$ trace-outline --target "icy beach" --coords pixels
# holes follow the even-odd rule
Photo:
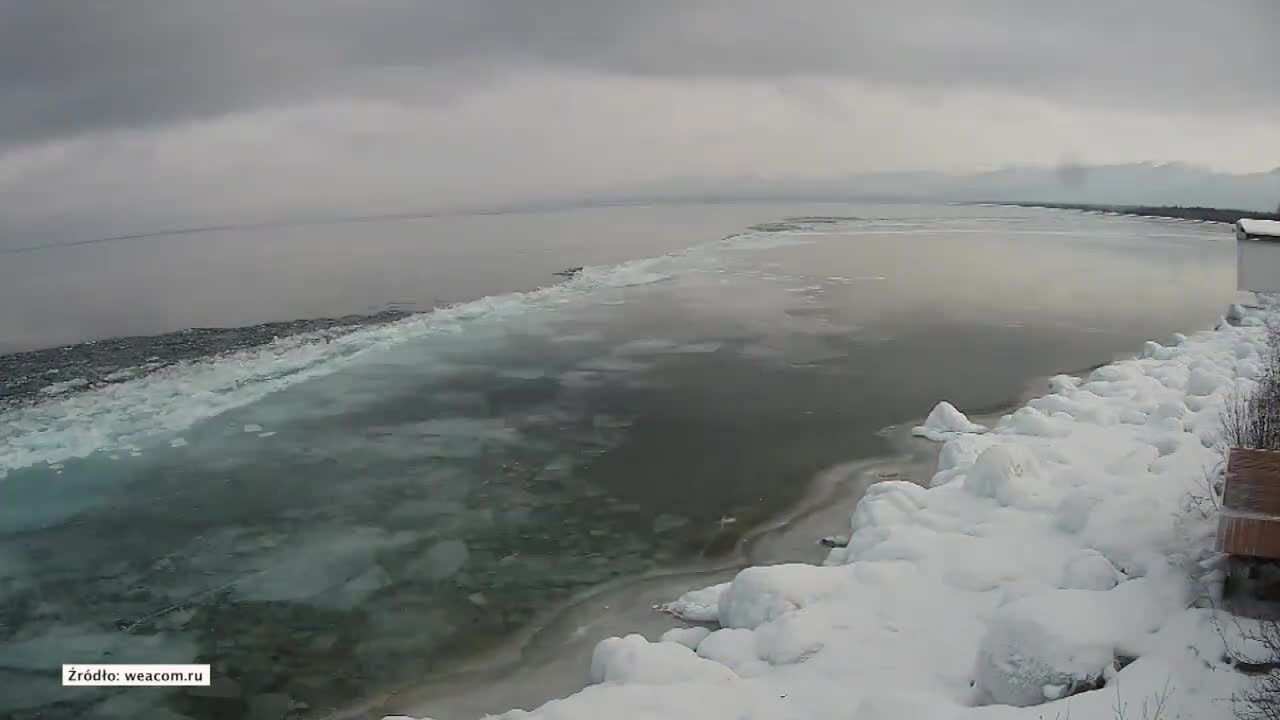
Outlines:
[[[1276,310],[1265,297],[1257,308],[1234,306],[1219,327],[1162,345],[1149,341],[1138,357],[1108,364],[1083,377],[1054,376],[1048,392],[983,431],[949,405],[940,405],[920,431],[943,443],[930,487],[890,479],[872,486],[851,516],[849,546],[834,549],[822,565],[791,564],[748,568],[726,583],[687,593],[665,607],[691,624],[650,639],[637,634],[603,640],[582,672],[593,683],[582,691],[529,712],[515,710],[501,717],[563,720],[607,718],[854,718],[861,720],[961,718],[1232,718],[1234,697],[1251,681],[1228,660],[1257,650],[1241,639],[1239,623],[1213,607],[1222,587],[1221,558],[1214,553],[1214,481],[1221,471],[1220,413],[1226,401],[1258,377],[1266,350],[1265,317]]]
[[[1020,406],[1030,380],[1100,364],[1184,329],[1211,326],[1234,297],[1231,234],[1218,227],[1031,210],[961,206],[715,205],[584,210],[358,228],[369,284],[354,283],[350,297],[378,293],[384,269],[429,267],[419,293],[427,302],[454,278],[458,303],[418,313],[341,320],[350,307],[333,298],[332,316],[239,327],[236,306],[220,307],[228,328],[83,343],[6,356],[0,379],[0,711],[51,720],[173,718],[227,720],[287,706],[290,718],[366,718],[404,712],[447,720],[539,706],[583,688],[599,641],[638,632],[654,642],[680,620],[651,610],[693,588],[730,581],[744,566],[820,562],[848,531],[862,482],[832,501],[815,492],[832,469],[898,455],[897,436],[928,457],[925,469],[899,470],[899,478],[926,485],[939,449],[955,477],[986,442],[1010,436],[997,415]],[[219,686],[210,692],[65,689],[49,667],[114,659],[209,663]],[[465,229],[487,243],[459,258],[409,237],[451,237]],[[179,249],[142,241],[111,252],[118,263]],[[327,268],[302,265],[281,270],[321,295]],[[228,262],[244,264],[262,237],[228,237]],[[798,507],[816,499],[822,514],[773,533]],[[710,628],[721,616],[714,593],[700,609]],[[551,273],[581,263],[589,267],[567,280]],[[273,239],[302,253],[308,246],[287,236]],[[503,260],[520,248],[530,265]],[[865,509],[889,502],[874,492]]]

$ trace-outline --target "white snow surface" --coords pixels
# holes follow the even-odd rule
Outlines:
[[[1189,501],[1206,493],[1206,476],[1221,462],[1215,446],[1223,400],[1258,374],[1265,334],[1258,322],[1227,325],[1161,346],[1149,344],[1140,357],[1113,363],[1084,378],[1054,377],[1052,390],[981,435],[952,406],[940,404],[924,427],[946,433],[937,476],[928,486],[890,479],[871,486],[851,516],[849,546],[832,550],[823,565],[792,564],[744,569],[729,583],[688,593],[663,609],[693,621],[717,623],[719,630],[669,632],[656,642],[637,635],[603,641],[594,652],[587,689],[530,711],[512,710],[503,720],[694,719],[1011,720],[1115,718],[1117,706],[1134,718],[1163,694],[1166,717],[1226,720],[1234,716],[1231,697],[1252,681],[1223,662],[1225,644],[1239,643],[1239,624],[1206,607],[1221,590],[1220,558],[1212,551],[1217,516]],[[1269,310],[1247,310],[1256,321]]]
[[[1280,237],[1280,221],[1260,219],[1246,218],[1238,221],[1245,232],[1251,235],[1258,235],[1275,236]]]
[[[921,436],[937,441],[942,441],[956,433],[979,433],[987,431],[984,426],[971,422],[965,415],[949,402],[943,401],[937,404],[926,418],[924,425],[915,427],[912,431],[914,435]]]

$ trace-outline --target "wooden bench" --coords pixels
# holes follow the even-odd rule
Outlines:
[[[1236,615],[1276,619],[1280,608],[1280,451],[1232,448],[1229,453],[1222,507],[1220,513],[1216,544],[1219,551],[1228,554],[1224,599],[1225,607]]]
[[[1217,536],[1217,547],[1219,551],[1235,556],[1270,559],[1280,559],[1280,451],[1232,448],[1229,453],[1223,500]]]

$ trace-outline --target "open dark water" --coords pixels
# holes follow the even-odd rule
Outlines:
[[[366,225],[289,231],[95,245],[21,256],[24,291],[46,299],[30,317],[7,302],[1,324],[14,351],[91,337],[170,331],[186,325],[240,325],[463,302],[435,312],[164,335],[0,358],[8,398],[0,428],[0,718],[164,718],[317,717],[360,698],[415,683],[499,642],[557,603],[594,584],[729,552],[742,532],[793,503],[822,468],[884,452],[877,430],[924,414],[941,398],[973,412],[1007,403],[1033,377],[1093,365],[1157,339],[1210,326],[1234,296],[1234,246],[1229,232],[1217,226],[1015,208],[832,205],[631,207]],[[70,662],[210,662],[216,679],[210,690],[77,690],[59,687],[56,668]],[[98,294],[90,307],[60,293],[86,283]],[[577,264],[589,268],[556,286],[552,271]]]

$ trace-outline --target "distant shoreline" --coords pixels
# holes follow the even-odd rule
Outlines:
[[[964,204],[977,205],[991,205],[1072,210],[1136,216],[1169,218],[1233,224],[1243,218],[1274,220],[1280,220],[1280,214],[1256,211],[1194,206],[1154,206],[1029,202],[974,202]]]

